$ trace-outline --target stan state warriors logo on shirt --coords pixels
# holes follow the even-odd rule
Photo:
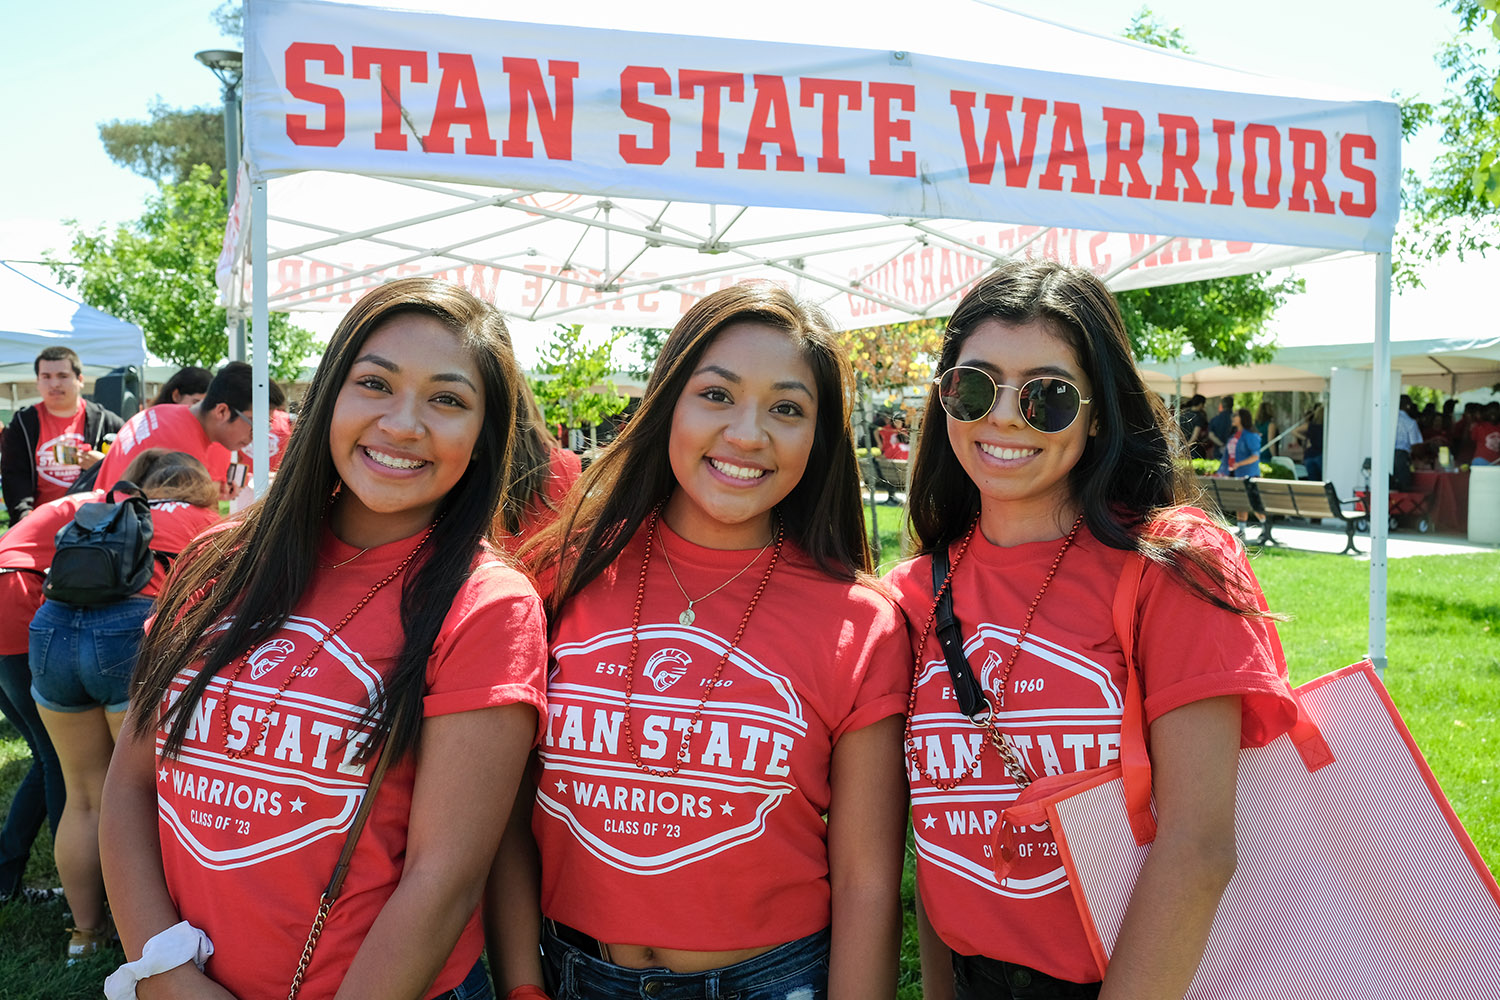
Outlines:
[[[250,674],[252,680],[258,680],[275,667],[281,664],[295,648],[295,644],[286,638],[272,640],[263,644],[254,651],[249,658]]]
[[[687,653],[675,648],[667,648],[652,655],[642,670],[643,676],[651,679],[657,692],[664,692],[686,674],[686,668],[693,662]]]
[[[915,845],[923,858],[938,867],[999,895],[1024,899],[1065,890],[1069,883],[1055,842],[1046,826],[1021,829],[1014,837],[1018,858],[1003,881],[995,879],[993,847],[1001,812],[1019,793],[981,729],[969,723],[959,712],[946,661],[940,657],[924,662],[918,682],[917,711],[910,722],[921,774],[908,761]],[[1017,630],[982,621],[966,639],[963,653],[996,703],[1002,678],[1006,684],[1004,708],[996,720],[1032,778],[1099,767],[1118,759],[1123,696],[1106,667],[1094,659],[1032,633],[1024,639],[1024,666],[1005,678],[1004,666],[1017,640]],[[973,768],[960,789],[944,792],[924,776],[950,780]]]
[[[311,617],[291,616],[277,637],[255,648],[249,659],[250,668],[232,685],[227,744],[232,749],[256,746],[246,759],[232,759],[225,754],[220,715],[228,669],[212,680],[195,706],[182,751],[176,758],[162,756],[165,735],[157,734],[158,809],[162,822],[201,866],[213,869],[241,868],[293,852],[324,837],[342,836],[348,829],[368,784],[367,763],[357,758],[370,736],[360,716],[380,691],[381,675],[339,635],[329,638],[327,625]],[[297,663],[321,640],[325,646],[267,714],[277,690],[276,678],[265,675],[289,659]],[[167,699],[175,704],[193,675],[186,673],[173,682]]]
[[[802,702],[789,681],[740,649],[732,650],[695,726],[694,715],[728,642],[704,629],[674,623],[640,627],[638,672],[632,689],[631,736],[642,763],[660,770],[672,769],[690,728],[689,750],[676,775],[657,777],[636,767],[624,737],[624,678],[631,656],[631,630],[611,631],[581,642],[560,644],[553,650],[556,663],[548,685],[548,721],[541,754],[544,769],[538,793],[539,807],[558,820],[596,857],[619,870],[642,874],[671,871],[758,838],[769,815],[794,788],[790,763],[793,747],[809,733]]]

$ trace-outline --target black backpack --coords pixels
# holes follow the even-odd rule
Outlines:
[[[56,552],[43,587],[46,599],[74,605],[92,606],[112,603],[137,594],[150,581],[156,558],[150,547],[153,531],[150,507],[143,497],[122,492],[116,497],[122,486],[134,490],[133,484],[121,481],[102,500],[81,505],[74,518],[56,535]]]

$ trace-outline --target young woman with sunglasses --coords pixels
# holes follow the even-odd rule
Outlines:
[[[637,412],[611,447],[583,473],[576,508],[538,542],[543,573],[553,578],[549,709],[532,824],[540,854],[542,941],[550,986],[559,1000],[732,996],[748,1000],[890,997],[894,994],[905,808],[899,745],[908,656],[904,623],[893,603],[870,582],[850,422],[852,371],[822,317],[770,282],[750,282],[709,294],[692,307],[668,337]],[[497,945],[490,957],[526,952]]]
[[[484,939],[476,905],[544,710],[545,635],[540,599],[526,577],[499,557],[486,538],[504,496],[520,379],[498,311],[457,286],[409,277],[369,291],[340,323],[311,383],[282,467],[262,501],[183,551],[140,653],[131,711],[106,783],[101,831],[106,884],[129,963],[115,974],[111,997],[261,998],[285,996],[296,980],[305,998],[471,999],[493,996],[480,956]],[[319,907],[359,810],[376,780],[367,821],[353,843],[342,893],[325,913]],[[316,917],[322,937],[307,944]]]
[[[1234,786],[1239,747],[1274,738],[1296,717],[1276,636],[1242,551],[1224,530],[1182,503],[1185,492],[1169,416],[1140,380],[1114,299],[1090,272],[1045,261],[1009,263],[982,278],[960,303],[948,326],[911,476],[909,508],[919,554],[889,576],[913,627],[915,664],[907,745],[923,934],[924,984],[928,998],[1181,997],[1194,975],[1218,900],[1234,869]],[[1107,766],[1119,756],[1127,665],[1110,614],[1116,587],[1145,558],[1136,610],[1136,662],[1143,679],[1160,831],[1130,902],[1103,988],[1053,838],[1046,828],[998,829],[999,813],[1035,778]],[[946,553],[952,571],[945,578],[962,635],[963,654],[990,705],[971,720],[960,713],[945,655],[934,639],[934,553]],[[996,870],[997,837],[1006,837],[1017,860],[1002,876]]]

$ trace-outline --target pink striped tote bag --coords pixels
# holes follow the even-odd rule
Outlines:
[[[1238,866],[1218,909],[1199,971],[1186,996],[1191,1000],[1267,1000],[1271,998],[1450,1000],[1500,999],[1500,889],[1454,813],[1370,664],[1363,661],[1296,688],[1305,724],[1262,747],[1241,750],[1236,803]],[[1051,824],[1102,976],[1149,844],[1140,846],[1129,819],[1124,783],[1117,769],[1036,802]]]

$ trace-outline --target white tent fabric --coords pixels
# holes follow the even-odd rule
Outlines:
[[[740,40],[744,19],[715,9],[582,4],[569,17],[592,28],[473,19],[291,0],[252,3],[246,55],[246,135],[254,174],[271,179],[272,308],[343,310],[366,287],[394,274],[435,273],[475,289],[518,317],[627,325],[669,325],[697,294],[750,277],[774,277],[821,304],[846,328],[947,313],[979,271],[1011,255],[1047,256],[1092,268],[1116,290],[1242,273],[1352,250],[1380,250],[1395,222],[1399,135],[1394,106],[1217,67],[1165,50],[1080,33],[969,0],[934,0],[914,19],[909,7],[876,3],[822,37],[809,30],[807,5],[771,2],[755,22],[766,42]],[[229,300],[243,308],[244,256],[238,281],[226,281]],[[697,39],[647,33],[654,23]],[[845,47],[797,43],[824,37]]]
[[[446,0],[438,14],[295,0],[248,0],[244,94],[249,220],[234,227],[225,297],[264,330],[267,308],[345,307],[365,286],[402,273],[441,274],[469,285],[515,316],[668,327],[696,295],[742,277],[770,276],[822,304],[846,327],[947,313],[972,279],[1005,257],[1045,255],[1091,268],[1116,289],[1234,274],[1350,251],[1388,255],[1399,206],[1399,112],[1389,101],[1217,67],[1190,57],[1040,21],[974,0],[871,0],[858,6],[763,0],[752,9],[688,2],[633,4],[579,0],[563,8],[507,6],[504,19],[450,16],[464,0]],[[1372,540],[1371,655],[1384,657],[1384,528]],[[1383,371],[1389,322],[1388,260],[1376,278],[1375,368]],[[264,351],[256,354],[258,394],[266,377]],[[259,450],[263,404],[254,406]]]
[[[1180,361],[1146,362],[1139,365],[1153,389],[1165,393],[1175,392],[1179,381],[1184,395],[1200,393],[1206,396],[1255,391],[1321,391],[1326,389],[1333,368],[1370,369],[1373,364],[1369,344],[1301,345],[1278,350],[1271,362],[1233,367],[1186,358]],[[1401,384],[1427,386],[1452,394],[1500,383],[1500,336],[1392,341],[1391,346],[1391,368],[1401,374]]]
[[[133,324],[117,319],[31,277],[8,261],[0,261],[0,377],[15,376],[21,381],[32,381],[34,360],[41,350],[50,346],[66,346],[78,353],[87,376],[97,376],[122,365],[143,365],[147,354],[142,330]]]

